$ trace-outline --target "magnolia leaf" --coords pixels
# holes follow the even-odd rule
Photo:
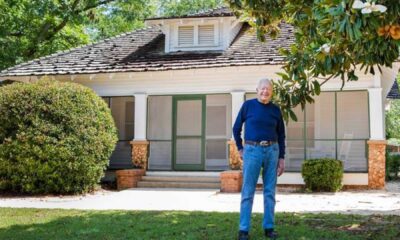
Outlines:
[[[296,115],[292,109],[288,109],[288,110],[290,117],[293,121],[297,121],[298,120]]]
[[[314,88],[316,95],[319,95],[321,91],[319,82],[317,81],[313,81]]]

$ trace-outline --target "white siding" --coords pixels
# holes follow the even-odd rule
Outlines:
[[[237,35],[242,27],[243,24],[242,23],[238,23],[234,25],[230,32],[229,37],[229,41],[228,45],[230,45]]]
[[[167,71],[151,72],[123,73],[115,73],[111,80],[108,74],[98,74],[90,81],[90,75],[77,75],[74,81],[92,88],[101,96],[128,96],[138,92],[144,92],[150,95],[189,94],[193,94],[198,93],[202,94],[211,93],[228,93],[235,91],[255,92],[256,85],[260,78],[267,77],[277,79],[278,77],[275,73],[281,71],[281,65],[269,65],[265,66],[254,66],[232,67],[197,69]],[[360,76],[359,80],[355,82],[347,83],[344,90],[357,90],[370,88],[373,84],[373,76]],[[341,81],[335,81],[337,82],[322,86],[322,90],[339,90],[341,86]],[[57,80],[71,81],[70,76],[57,76]]]

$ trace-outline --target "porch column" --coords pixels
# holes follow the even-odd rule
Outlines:
[[[133,165],[140,168],[147,169],[148,155],[148,149],[149,143],[146,138],[147,118],[147,94],[143,93],[134,93],[135,101],[135,113],[134,120],[135,118],[134,127],[134,139],[130,142],[132,146],[132,157]]]
[[[372,189],[380,189],[384,188],[385,184],[385,154],[386,146],[384,120],[384,112],[382,98],[382,88],[372,88],[368,90],[369,94],[370,124],[370,139],[368,142],[368,187]]]
[[[228,141],[229,155],[229,160],[231,169],[235,169],[234,170],[243,168],[242,167],[242,161],[237,150],[233,135],[232,136],[231,140]],[[235,122],[237,116],[244,101],[245,96],[245,92],[243,91],[234,91],[236,92],[231,92],[232,100],[232,127]]]

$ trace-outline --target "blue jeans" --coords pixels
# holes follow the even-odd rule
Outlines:
[[[278,144],[274,144],[269,146],[262,146],[244,145],[243,156],[243,182],[241,194],[240,221],[239,230],[244,231],[249,231],[251,226],[251,217],[253,202],[257,181],[259,177],[260,171],[262,168],[263,190],[264,209],[263,226],[264,229],[270,228],[274,228],[275,195],[276,184],[277,180],[277,173],[279,150]]]

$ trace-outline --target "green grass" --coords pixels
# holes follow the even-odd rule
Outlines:
[[[236,239],[238,218],[238,213],[233,213],[166,211],[100,211],[33,209],[0,208],[0,239],[21,239],[25,240],[36,239],[97,239],[204,239]],[[337,240],[348,239],[400,239],[400,216],[369,216],[334,214],[310,214],[278,213],[276,217],[277,227],[281,239],[333,239]],[[252,239],[263,239],[261,224],[262,214],[254,214],[251,232]]]

